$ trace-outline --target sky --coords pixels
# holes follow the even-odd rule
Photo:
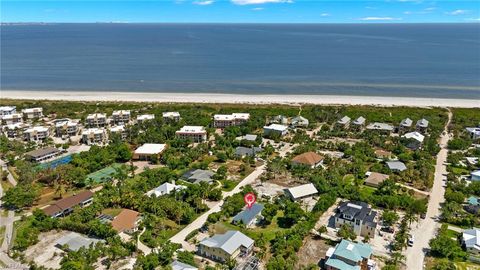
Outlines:
[[[0,0],[0,22],[64,22],[79,23],[83,22],[166,23],[476,23],[480,23],[480,0],[463,1],[459,0],[375,0],[371,1],[357,0],[344,1],[318,0],[151,0],[147,1],[113,0],[100,1],[86,0],[81,1],[35,0],[31,1],[15,0]]]

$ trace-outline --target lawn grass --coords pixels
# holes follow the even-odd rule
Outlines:
[[[9,189],[13,187],[13,185],[7,180],[5,181],[1,181],[2,188],[4,193]]]
[[[102,214],[108,215],[112,217],[114,217],[118,215],[122,210],[121,208],[107,208],[102,211]]]
[[[6,230],[5,226],[1,226],[0,229],[0,243],[3,243],[5,236],[5,230]]]
[[[453,174],[458,175],[463,175],[470,174],[470,171],[464,168],[457,167],[451,166],[449,167]]]

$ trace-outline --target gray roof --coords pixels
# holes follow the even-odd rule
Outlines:
[[[214,172],[208,170],[194,169],[188,171],[181,176],[192,183],[207,182],[209,183],[213,181],[212,177],[214,174]]]
[[[175,260],[176,261],[173,261],[171,265],[172,269],[173,270],[197,270],[198,268],[185,263],[183,263],[179,261]]]
[[[297,116],[292,119],[292,125],[301,125],[308,126],[309,122],[310,121],[306,118],[301,116]]]
[[[411,127],[411,126],[413,122],[410,118],[405,118],[407,119],[403,119],[400,124],[400,126],[407,127]]]
[[[245,156],[249,156],[253,157],[258,153],[262,151],[262,148],[258,147],[237,147],[235,150],[235,156],[239,156],[240,157]]]
[[[257,136],[258,135],[252,134],[248,134],[244,135],[242,138],[241,136],[241,140],[254,141],[256,140]]]
[[[350,216],[354,219],[361,220],[365,223],[372,227],[376,227],[377,223],[375,222],[375,218],[378,212],[372,210],[367,203],[358,201],[350,201],[348,202],[342,202],[337,209],[337,213],[336,213],[335,217],[339,218],[343,218],[345,214]]]
[[[376,123],[372,123],[367,126],[367,129],[372,130],[380,130],[393,131],[394,129],[394,127],[392,125],[384,123],[374,122]]]
[[[465,230],[463,233],[462,238],[466,248],[474,248],[480,250],[480,229],[476,228],[471,228],[473,229]]]
[[[366,119],[362,116],[358,117],[353,123],[355,125],[361,125],[365,124]]]
[[[212,237],[204,239],[199,244],[210,247],[219,248],[231,255],[239,248],[242,246],[246,248],[250,248],[254,244],[254,240],[253,240],[239,231],[235,231],[231,230],[233,231],[228,231],[224,234],[217,234]]]
[[[406,165],[403,162],[399,161],[388,161],[386,163],[390,170],[403,171],[407,169]]]
[[[339,121],[338,119],[337,123],[340,124],[344,125],[349,123],[351,119],[350,117],[346,116],[342,117]]]
[[[88,248],[92,243],[94,245],[99,242],[104,242],[103,240],[85,237],[75,232],[72,232],[62,237],[58,240],[57,239],[56,245],[60,247],[67,245],[69,250],[72,251],[77,251],[82,247]]]
[[[52,154],[54,154],[59,152],[61,151],[56,148],[52,147],[48,147],[44,148],[35,150],[25,153],[26,156],[29,156],[33,158],[37,158]]]
[[[427,128],[429,124],[429,121],[423,118],[423,119],[418,120],[416,124],[419,127]]]
[[[246,208],[242,211],[237,214],[233,219],[234,222],[237,222],[242,221],[243,224],[247,225],[251,223],[262,211],[264,207],[262,204],[254,203],[251,208]]]

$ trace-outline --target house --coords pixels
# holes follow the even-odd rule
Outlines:
[[[161,185],[147,192],[146,195],[151,197],[152,196],[160,197],[161,196],[170,194],[172,192],[186,188],[186,186],[180,185],[176,185],[175,182],[170,183],[166,182]]]
[[[150,160],[154,159],[158,160],[159,159],[161,154],[166,148],[166,144],[156,144],[148,143],[139,147],[135,150],[132,158],[138,160]]]
[[[131,117],[131,113],[130,110],[116,110],[118,111],[113,111],[112,116],[112,120],[114,124],[119,125],[124,125],[129,123]]]
[[[472,254],[476,255],[480,255],[480,229],[476,228],[471,228],[473,229],[466,230],[463,232],[462,237],[462,244],[466,251]]]
[[[429,121],[423,118],[419,120],[418,120],[416,124],[416,130],[420,132],[426,132],[428,128],[429,122]]]
[[[233,218],[232,223],[237,224],[241,223],[245,225],[247,228],[253,226],[262,218],[261,213],[264,207],[262,204],[256,203],[251,206],[250,208],[246,207]]]
[[[364,184],[368,186],[375,187],[377,187],[387,179],[389,178],[389,175],[379,173],[375,172],[367,172],[366,176],[367,175],[368,176],[365,180]]]
[[[206,182],[209,183],[213,182],[212,178],[215,173],[211,171],[207,170],[197,169],[192,169],[183,174],[182,177],[183,178],[189,182],[194,183]]]
[[[235,152],[234,154],[236,157],[243,158],[247,156],[251,157],[255,157],[257,153],[261,152],[263,149],[259,147],[240,147],[242,146],[235,148]]]
[[[42,108],[36,107],[38,108],[31,108],[23,109],[22,112],[25,118],[28,119],[38,119],[43,117],[43,108]]]
[[[350,202],[342,202],[337,209],[334,217],[335,227],[338,228],[345,224],[350,225],[355,233],[360,236],[374,238],[377,225],[375,221],[378,212],[372,210],[365,202],[352,201]]]
[[[410,118],[406,118],[401,121],[399,127],[399,132],[402,133],[410,130],[412,126],[413,122]]]
[[[83,207],[89,205],[93,200],[93,194],[90,190],[86,190],[77,194],[57,201],[47,207],[42,209],[46,215],[53,217],[58,217],[65,216],[72,212],[75,206]]]
[[[82,133],[82,142],[88,145],[101,145],[106,143],[107,141],[107,134],[105,129],[101,128],[88,128],[90,129],[83,130]]]
[[[288,123],[288,117],[282,115],[278,115],[273,117],[272,117],[269,122],[271,124],[276,124],[287,125]]]
[[[359,117],[355,120],[352,122],[353,126],[357,128],[358,129],[359,129],[364,126],[366,122],[366,118],[365,118],[362,116]]]
[[[16,106],[0,106],[0,118],[1,118],[7,115],[15,114],[16,112]]]
[[[192,141],[195,142],[203,142],[207,140],[207,132],[204,127],[200,126],[185,126],[180,129],[180,130],[176,131],[176,135],[179,139]]]
[[[222,114],[218,114],[214,115],[214,123],[213,123],[215,128],[223,128],[231,126],[237,126],[241,125],[245,123],[249,120],[251,114],[247,113],[234,113],[229,115]]]
[[[377,270],[376,262],[371,259],[372,255],[372,249],[369,244],[363,243],[356,243],[345,240],[343,240],[333,248],[329,249],[326,254],[325,265],[325,270]]]
[[[376,131],[381,132],[379,133],[390,134],[392,131],[393,133],[394,128],[392,125],[384,123],[375,122],[370,124],[366,127],[367,130]]]
[[[284,125],[276,124],[271,124],[267,126],[265,126],[263,127],[264,133],[263,131],[264,136],[272,136],[270,135],[277,136],[281,136],[279,137],[286,135],[288,131],[288,127]]]
[[[374,154],[375,154],[377,158],[384,159],[390,159],[392,156],[392,152],[386,150],[380,149],[376,149],[378,150],[375,150]]]
[[[55,120],[55,135],[58,137],[68,136],[69,137],[77,135],[77,134],[79,130],[79,121],[77,120],[63,119],[59,120]]]
[[[309,120],[306,118],[301,116],[297,116],[292,119],[291,124],[292,127],[299,127],[304,128],[308,127],[309,123]]]
[[[471,172],[471,180],[474,181],[480,181],[480,170],[476,170],[476,171]]]
[[[387,161],[386,163],[388,168],[392,171],[395,172],[401,172],[406,170],[407,168],[405,164],[403,162],[399,161]]]
[[[86,237],[75,232],[72,232],[62,237],[56,242],[55,246],[61,249],[67,248],[66,249],[66,250],[71,251],[77,251],[81,249],[79,248],[88,248],[92,245],[94,245],[99,242],[104,242],[104,240],[97,239]]]
[[[415,132],[411,132],[407,133],[404,135],[402,137],[408,140],[407,144],[406,146],[411,149],[414,150],[416,150],[420,148],[424,140],[425,136],[420,133],[416,131]]]
[[[22,123],[23,122],[23,118],[21,114],[17,113],[15,113],[11,114],[5,115],[1,117],[1,123],[4,125],[9,125],[18,123]]]
[[[17,123],[15,124],[8,125],[4,128],[5,130],[6,136],[9,138],[16,138],[23,134],[22,131],[23,129],[28,127],[29,126],[22,123]]]
[[[466,130],[468,134],[469,132],[470,137],[474,140],[480,139],[480,127],[467,127]]]
[[[241,141],[243,140],[251,142],[255,142],[257,138],[257,135],[251,134],[247,134],[243,136],[241,136],[236,138],[236,140],[240,140]]]
[[[310,184],[306,184],[286,189],[285,192],[291,199],[295,201],[310,197],[318,193],[318,191],[312,183],[308,183]]]
[[[467,200],[467,203],[470,205],[476,206],[480,205],[480,202],[478,198],[474,196],[470,196]]]
[[[254,241],[252,239],[240,232],[231,230],[226,232],[225,234],[217,234],[212,237],[207,238],[203,240],[199,243],[198,250],[198,254],[205,257],[221,262],[226,262],[230,260],[234,260],[239,256],[241,257],[249,255],[253,251]]]
[[[479,158],[477,157],[465,157],[466,161],[469,165],[475,165],[479,163]]]
[[[155,119],[155,115],[151,114],[146,114],[142,115],[138,115],[136,119],[139,124],[143,123],[147,121],[153,120]]]
[[[198,268],[181,262],[177,260],[176,260],[172,262],[171,267],[172,270],[198,270]]]
[[[48,147],[44,148],[35,150],[25,153],[25,158],[28,160],[35,162],[41,162],[52,158],[57,156],[61,154],[63,152],[53,147]]]
[[[113,220],[111,223],[112,228],[119,233],[123,232],[129,234],[131,234],[137,231],[140,220],[141,220],[140,213],[136,211],[128,209],[123,209]]]
[[[164,121],[166,122],[170,122],[170,121],[174,122],[178,122],[180,119],[180,113],[178,112],[163,112],[162,115]]]
[[[110,135],[111,134],[115,134],[119,136],[121,140],[125,140],[127,137],[127,131],[126,131],[124,126],[122,125],[118,126],[114,126],[109,128]]]
[[[351,123],[351,118],[347,116],[345,116],[343,117],[336,122],[337,125],[345,128],[349,127],[350,121]]]
[[[86,125],[89,127],[102,127],[106,126],[107,122],[107,119],[106,114],[102,113],[95,113],[93,114],[89,114],[86,119]]]
[[[462,208],[469,213],[476,215],[480,215],[480,199],[474,196],[470,196],[467,200],[466,203],[466,205]]]
[[[323,162],[324,157],[314,152],[306,152],[296,156],[292,159],[292,165],[300,165],[307,166],[313,169],[321,165]]]
[[[42,141],[46,139],[50,136],[50,128],[45,126],[36,126],[27,129],[23,132],[24,140],[29,141]]]

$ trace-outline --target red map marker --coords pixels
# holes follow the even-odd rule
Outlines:
[[[256,201],[256,197],[254,193],[250,192],[246,194],[245,193],[244,200],[244,201],[249,209],[251,208]]]

